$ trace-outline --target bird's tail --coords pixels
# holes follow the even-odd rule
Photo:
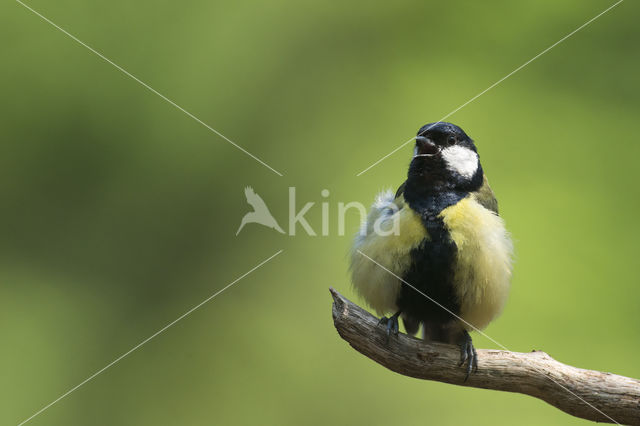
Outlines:
[[[278,223],[274,220],[274,223],[273,228],[279,232],[283,234],[286,232],[280,227]]]
[[[404,316],[402,316],[403,324],[408,335],[415,335],[418,331],[420,324],[421,323],[417,320]]]
[[[246,223],[246,215],[242,220],[240,225],[236,233],[236,237],[238,235],[245,225]]]

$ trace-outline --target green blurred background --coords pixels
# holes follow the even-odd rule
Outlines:
[[[211,2],[32,0],[28,4],[283,173],[280,178],[13,1],[0,4],[2,47],[1,89],[0,216],[0,424],[17,424],[278,250],[282,254],[31,421],[32,425],[387,424],[413,425],[578,424],[582,422],[530,397],[414,380],[392,373],[353,351],[335,332],[331,319],[329,285],[353,298],[346,267],[350,235],[358,229],[358,214],[349,215],[346,237],[337,235],[337,202],[358,201],[369,204],[378,190],[402,183],[412,150],[410,144],[359,178],[356,174],[412,136],[423,123],[434,122],[610,5],[610,1],[368,2],[227,1]],[[639,149],[635,128],[640,111],[638,2],[625,2],[450,118],[474,137],[516,246],[517,257],[511,298],[502,316],[485,331],[513,351],[545,350],[559,361],[640,378],[640,340],[638,268]],[[284,227],[288,216],[288,186],[296,186],[299,203],[316,202],[307,219],[319,232],[321,189],[329,189],[331,236],[286,236],[253,224],[234,236],[242,217],[249,210],[242,188],[253,185]],[[475,334],[476,347],[492,348],[496,345]]]

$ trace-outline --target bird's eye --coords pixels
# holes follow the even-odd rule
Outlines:
[[[449,136],[447,139],[447,145],[450,145],[448,146],[455,144],[456,140],[454,136]]]

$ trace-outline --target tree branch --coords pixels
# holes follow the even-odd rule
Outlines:
[[[465,371],[459,365],[459,347],[435,342],[427,342],[402,333],[387,342],[385,329],[377,324],[379,320],[332,289],[334,324],[340,336],[359,352],[394,372],[416,378],[472,387],[522,393],[541,399],[567,413],[584,419],[601,422],[640,425],[640,381],[609,373],[581,369],[560,363],[543,352],[520,353],[498,350],[478,350],[478,370],[464,383]]]

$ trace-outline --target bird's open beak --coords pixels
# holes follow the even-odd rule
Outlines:
[[[428,138],[423,136],[418,136],[414,139],[416,139],[416,155],[413,157],[427,157],[436,155],[440,152],[440,148],[432,141]]]

